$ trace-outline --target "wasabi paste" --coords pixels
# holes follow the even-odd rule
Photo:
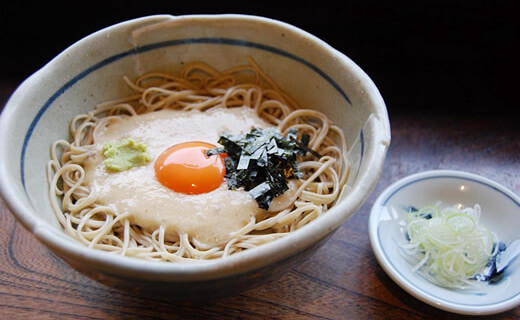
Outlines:
[[[105,143],[103,147],[103,154],[106,159],[104,162],[105,166],[108,171],[119,172],[125,171],[137,166],[142,166],[149,162],[151,159],[146,150],[146,145],[139,143],[132,139],[125,139],[118,142]]]

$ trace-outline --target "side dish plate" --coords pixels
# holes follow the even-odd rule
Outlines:
[[[427,205],[434,205],[440,201],[445,204],[469,207],[477,203],[482,207],[481,222],[498,235],[499,240],[508,245],[518,237],[518,227],[520,223],[520,198],[503,186],[486,178],[466,172],[447,170],[434,170],[408,176],[390,185],[376,200],[371,211],[369,223],[369,232],[370,240],[375,256],[386,273],[403,289],[420,300],[437,308],[450,312],[469,315],[483,315],[503,312],[520,305],[520,259],[512,263],[505,272],[501,280],[491,284],[486,284],[476,290],[456,290],[444,288],[431,283],[419,274],[412,272],[413,266],[408,263],[398,245],[401,236],[399,222],[410,206],[418,208]]]

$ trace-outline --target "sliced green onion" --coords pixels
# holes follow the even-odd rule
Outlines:
[[[412,270],[419,272],[432,282],[443,287],[463,289],[474,286],[471,279],[484,268],[493,254],[495,237],[485,226],[479,224],[481,207],[477,204],[472,208],[461,209],[456,207],[441,208],[437,206],[429,206],[416,210],[410,210],[404,219],[408,242],[402,246],[403,250],[415,259],[415,264]]]

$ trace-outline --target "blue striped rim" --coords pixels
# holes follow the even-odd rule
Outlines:
[[[22,184],[25,191],[25,156],[28,144],[35,129],[42,116],[59,97],[78,82],[93,72],[128,56],[135,55],[162,48],[172,46],[192,44],[219,44],[254,48],[266,51],[291,59],[304,65],[314,71],[324,79],[352,106],[352,103],[348,96],[340,86],[329,76],[322,70],[313,64],[302,58],[281,49],[267,45],[238,39],[213,37],[209,38],[204,37],[202,38],[196,38],[180,39],[154,43],[133,48],[129,50],[109,57],[91,66],[78,74],[68,81],[51,96],[40,109],[32,121],[25,136],[21,153],[20,167]],[[361,131],[361,145],[364,145],[363,137]]]
[[[431,176],[413,180],[401,186],[395,190],[382,202],[382,206],[386,206],[388,202],[395,194],[404,188],[410,185],[421,181],[434,179],[445,178],[460,179],[474,182],[480,184],[484,185],[500,193],[509,199],[519,207],[520,207],[520,203],[510,195],[504,192],[498,188],[490,184],[486,183],[481,180],[476,179],[469,177],[460,176],[452,175],[434,175],[436,176]]]
[[[356,174],[356,179],[357,181],[357,176],[361,170],[362,160],[364,156],[365,149],[364,140],[364,134],[362,129],[360,132],[360,158],[358,168],[358,170]]]
[[[443,178],[460,179],[477,183],[488,187],[492,189],[501,194],[512,201],[516,206],[520,207],[520,202],[515,199],[510,195],[504,192],[498,188],[490,184],[480,180],[469,177],[460,176],[452,175],[436,175],[413,180],[401,186],[395,190],[382,202],[381,209],[386,206],[393,196],[401,190],[415,183],[427,180]],[[396,268],[393,264],[391,260],[383,249],[383,254],[393,270],[400,275],[402,279],[406,279],[409,284],[419,290],[425,295],[433,297],[441,301],[445,301],[451,303],[463,306],[476,307],[489,306],[498,304],[506,302],[520,295],[520,292],[504,300],[493,303],[485,304],[479,304],[455,303],[433,294],[427,292],[416,286],[404,276],[405,275]],[[380,237],[378,236],[379,247],[383,248],[383,244]],[[380,234],[380,224],[377,228],[377,233]]]

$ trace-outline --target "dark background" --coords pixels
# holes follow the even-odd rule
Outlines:
[[[342,3],[320,1],[296,2],[211,2],[146,1],[136,2],[64,2],[60,4],[30,4],[21,0],[19,4],[11,3],[1,8],[2,66],[0,81],[5,90],[10,90],[72,43],[97,30],[124,20],[152,14],[166,13],[175,15],[199,13],[240,13],[260,15],[288,22],[321,38],[354,60],[372,78],[384,97],[390,114],[466,114],[471,115],[506,114],[520,107],[516,97],[518,82],[518,27],[520,18],[518,1],[454,1],[450,2],[398,1],[359,1]]]

